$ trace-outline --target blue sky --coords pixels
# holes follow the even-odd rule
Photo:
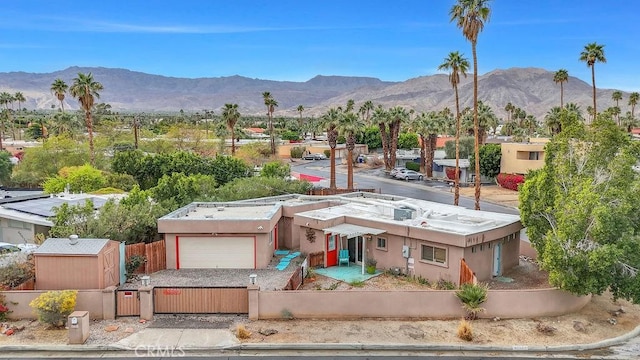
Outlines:
[[[3,3],[0,13],[0,71],[52,72],[76,65],[114,67],[168,76],[196,78],[238,75],[273,80],[305,81],[317,75],[369,76],[391,81],[401,81],[424,75],[431,75],[449,52],[460,51],[471,60],[471,47],[454,24],[449,22],[449,12],[454,0],[270,0],[184,0],[180,1],[146,0],[71,1],[20,0]],[[577,59],[586,43],[595,42],[605,45],[606,64],[596,64],[597,87],[636,91],[640,89],[640,76],[636,59],[640,58],[640,41],[636,27],[637,5],[636,1],[552,0],[495,0],[491,3],[492,15],[480,37],[478,45],[479,73],[483,74],[497,68],[538,67],[553,71],[564,67],[570,74],[590,83],[590,69]]]

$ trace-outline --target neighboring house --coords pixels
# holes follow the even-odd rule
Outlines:
[[[501,143],[501,157],[500,172],[508,174],[526,174],[531,170],[541,169],[544,165],[544,157],[545,153],[544,148],[549,139],[537,139],[531,138],[529,143]]]
[[[447,171],[454,175],[455,173],[455,159],[434,159],[433,166],[433,178],[441,178],[448,179],[452,181],[455,179],[449,179],[447,175]],[[470,165],[469,159],[459,159],[460,183],[463,184],[472,183],[476,175],[469,169]]]
[[[107,195],[73,194],[63,193],[56,195],[47,195],[41,194],[26,196],[19,196],[0,200],[0,241],[16,244],[26,243],[30,243],[34,241],[34,237],[38,234],[42,234],[47,237],[51,228],[53,223],[50,219],[55,213],[54,208],[58,207],[65,203],[71,205],[84,204],[85,201],[91,200],[96,210],[103,206],[111,197],[120,197],[123,195]]]
[[[258,128],[245,128],[244,131],[247,136],[251,138],[258,139],[267,139],[270,137],[264,133],[266,129]]]
[[[158,219],[158,230],[166,237],[167,269],[194,268],[245,268],[256,269],[268,267],[275,249],[281,248],[296,249],[304,253],[323,253],[325,267],[338,266],[338,250],[347,249],[351,263],[363,268],[367,258],[375,258],[379,269],[395,269],[399,272],[421,276],[432,281],[443,279],[458,284],[461,262],[463,258],[480,281],[489,279],[518,264],[520,251],[519,233],[522,227],[518,216],[470,210],[459,207],[398,196],[367,193],[352,193],[340,196],[317,196],[293,195],[247,200],[229,203],[193,203]]]

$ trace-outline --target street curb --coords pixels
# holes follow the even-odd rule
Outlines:
[[[317,351],[328,350],[390,351],[456,351],[524,353],[535,352],[560,352],[593,350],[605,348],[622,344],[635,337],[640,336],[640,325],[631,331],[615,338],[607,339],[594,343],[570,345],[540,346],[518,345],[506,346],[451,344],[374,344],[352,343],[248,343],[224,346],[190,347],[182,349],[185,353],[210,350],[225,351],[257,351],[262,350],[266,351],[303,350]],[[6,345],[0,346],[0,352],[100,352],[120,352],[133,351],[137,349],[114,344],[109,345]]]

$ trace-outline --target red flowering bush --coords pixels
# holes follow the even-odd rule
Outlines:
[[[508,189],[516,191],[518,190],[519,185],[525,181],[524,175],[516,174],[510,174],[500,173],[496,178],[497,183],[502,187]]]
[[[6,321],[7,319],[7,317],[10,312],[8,308],[6,303],[4,294],[0,294],[0,321]],[[4,290],[1,288],[0,286],[0,290]]]

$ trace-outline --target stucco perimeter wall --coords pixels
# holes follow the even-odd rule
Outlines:
[[[250,304],[249,319],[278,319],[283,317],[282,313],[290,313],[296,318],[317,318],[321,319],[342,318],[458,318],[464,316],[464,311],[454,291],[350,291],[258,291],[257,304]],[[578,311],[590,301],[591,296],[578,297],[557,289],[542,289],[538,290],[515,291],[489,291],[487,302],[483,305],[487,310],[479,315],[485,318],[524,318],[561,315]]]
[[[91,319],[115,319],[115,287],[111,287],[106,289],[86,290],[78,290],[75,310],[80,311],[89,311],[89,315]],[[2,292],[6,297],[7,306],[11,312],[8,317],[11,319],[36,319],[37,315],[29,305],[31,301],[43,293],[47,292],[47,290],[26,290],[24,291],[8,291]]]

